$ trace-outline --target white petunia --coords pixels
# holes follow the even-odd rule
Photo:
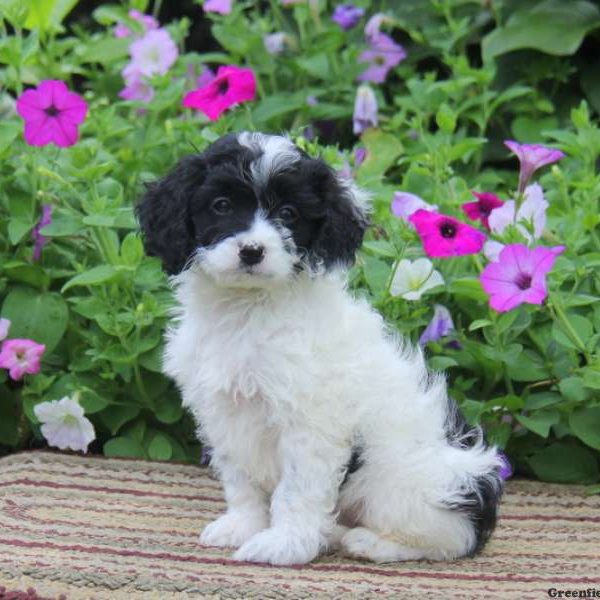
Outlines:
[[[516,211],[515,200],[510,200],[506,202],[501,206],[491,211],[488,221],[491,231],[496,234],[502,234],[508,225],[516,225],[521,234],[530,242],[537,239],[542,235],[546,222],[546,211],[549,205],[545,199],[543,194],[543,190],[539,184],[534,184],[527,187],[524,192],[524,200],[521,206]],[[533,229],[533,237],[529,230],[521,223],[528,223]]]
[[[416,300],[420,299],[423,293],[430,289],[444,284],[443,278],[439,271],[434,270],[432,262],[426,258],[420,258],[413,261],[406,259],[401,260],[396,269],[390,288],[390,293],[394,296],[399,296],[407,300]]]
[[[9,319],[4,318],[0,318],[0,341],[4,340],[7,337],[11,322]]]
[[[96,438],[92,423],[84,415],[84,410],[76,400],[65,396],[60,400],[40,403],[34,407],[34,413],[41,423],[41,431],[50,446],[54,446],[63,450],[68,449],[86,452],[89,444]]]

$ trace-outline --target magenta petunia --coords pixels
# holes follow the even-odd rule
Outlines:
[[[479,199],[475,202],[464,203],[461,207],[468,218],[472,220],[477,220],[481,222],[485,228],[489,230],[489,224],[488,219],[491,211],[503,205],[503,201],[494,194],[486,192],[481,193],[473,191],[473,195]]]
[[[480,231],[449,216],[419,208],[408,219],[414,226],[422,241],[426,254],[431,257],[447,257],[474,254],[480,252],[486,239],[485,235]]]
[[[488,264],[481,274],[480,279],[483,289],[490,297],[490,307],[499,312],[506,312],[523,303],[540,304],[547,298],[546,275],[551,270],[558,255],[564,251],[564,245],[550,248],[542,247],[531,249],[521,244],[512,244],[504,247],[500,253],[498,261]]]
[[[524,191],[533,173],[538,169],[546,165],[554,163],[562,159],[565,155],[562,151],[537,144],[521,144],[512,140],[507,140],[503,142],[518,158],[520,162],[519,187],[519,193]]]
[[[18,113],[25,121],[24,135],[26,143],[32,146],[43,146],[53,143],[60,147],[68,147],[73,145],[78,141],[79,135],[78,127],[85,119],[88,109],[87,104],[78,94],[71,92],[63,81],[57,80],[45,80],[35,89],[27,89],[17,100],[16,108]]]
[[[223,15],[227,15],[231,13],[233,0],[205,0],[203,7],[204,12],[213,12],[218,13]]]
[[[37,343],[28,339],[10,339],[3,342],[0,352],[0,367],[8,370],[12,380],[20,380],[26,373],[31,374],[35,374],[39,372],[40,368],[40,359],[45,350],[45,345]]]
[[[403,47],[398,44],[389,36],[383,33],[379,33],[370,40],[370,48],[359,55],[359,63],[369,63],[370,65],[365,71],[358,76],[358,81],[366,81],[376,83],[383,83],[386,79],[389,71],[407,57],[407,54]]]
[[[206,86],[186,94],[183,100],[183,106],[200,110],[212,121],[217,120],[224,111],[236,104],[253,100],[256,95],[256,80],[253,70],[230,65],[219,67],[215,78]]]
[[[41,257],[41,252],[46,243],[47,238],[40,233],[40,231],[44,226],[49,225],[52,221],[52,213],[53,207],[49,204],[44,204],[42,207],[42,214],[39,222],[37,223],[32,232],[32,237],[34,240],[34,245],[33,260],[38,261]]]

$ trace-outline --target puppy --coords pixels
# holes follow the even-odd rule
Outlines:
[[[348,555],[380,562],[422,559],[444,560],[473,554],[482,548],[494,528],[502,483],[499,471],[502,463],[495,449],[487,446],[480,429],[468,426],[447,394],[443,377],[428,374],[421,353],[398,340],[365,300],[353,297],[345,288],[345,273],[361,243],[367,223],[367,196],[319,159],[311,158],[284,137],[245,132],[221,138],[200,154],[185,157],[164,179],[150,185],[137,210],[147,252],[160,258],[174,285],[179,308],[167,336],[163,370],[177,382],[185,404],[197,422],[200,439],[213,448],[212,463],[224,486],[228,511],[206,527],[199,538],[203,545],[236,547],[234,559],[283,565],[307,563],[326,550],[340,549]]]

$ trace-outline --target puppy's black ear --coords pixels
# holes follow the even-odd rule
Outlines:
[[[355,259],[355,254],[362,242],[365,231],[369,224],[368,215],[368,195],[357,187],[351,180],[347,180],[339,176],[322,160],[311,160],[311,165],[308,175],[311,176],[316,194],[321,198],[325,211],[323,223],[312,245],[311,255],[327,268],[337,265],[351,265]]]
[[[194,250],[194,233],[189,215],[189,203],[195,191],[204,179],[206,170],[202,155],[190,155],[185,157],[161,180],[148,184],[146,192],[136,208],[136,212],[143,236],[145,249],[148,255],[159,257],[162,261],[164,270],[171,275],[176,274],[181,271]]]

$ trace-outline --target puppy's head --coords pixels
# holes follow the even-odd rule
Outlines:
[[[225,136],[211,145],[201,154],[184,157],[165,178],[150,185],[137,208],[137,212],[148,254],[160,257],[168,274],[176,274],[195,265],[221,285],[245,287],[262,287],[286,281],[298,271],[326,269],[352,263],[367,224],[365,195],[351,184],[341,179],[323,160],[310,158],[285,137],[250,133]]]

